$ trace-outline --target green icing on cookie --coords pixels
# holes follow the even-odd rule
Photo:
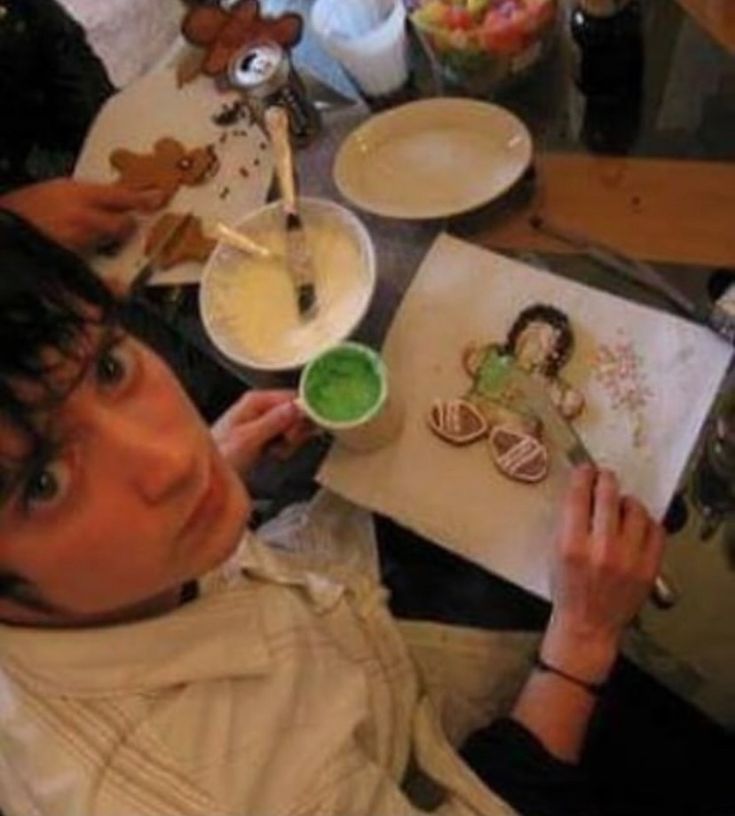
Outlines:
[[[513,365],[513,358],[506,354],[501,354],[495,346],[489,346],[476,376],[473,390],[477,393],[492,398],[502,397],[502,393],[506,385],[509,372]]]

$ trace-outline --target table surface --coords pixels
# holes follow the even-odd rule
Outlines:
[[[563,34],[545,66],[523,83],[498,94],[493,101],[508,107],[523,119],[531,131],[536,145],[535,176],[489,207],[450,221],[413,224],[362,215],[375,240],[380,274],[379,292],[360,336],[378,345],[429,244],[443,228],[476,244],[506,251],[534,263],[539,262],[560,274],[654,305],[662,304],[562,246],[539,236],[528,224],[529,213],[539,211],[552,215],[555,220],[626,252],[652,260],[692,297],[709,299],[715,272],[722,281],[735,264],[735,55],[726,49],[732,42],[732,21],[727,13],[704,15],[702,0],[647,0],[645,7],[645,83],[638,127],[617,154],[595,152],[585,121],[585,100],[572,80],[569,44]],[[691,499],[690,474],[682,481],[682,496],[689,512],[687,524],[673,536],[665,566],[682,593],[677,606],[665,612],[651,607],[645,610],[628,653],[662,682],[724,725],[735,726],[735,571],[735,525],[726,522],[708,542],[701,539],[701,518]],[[370,113],[360,104],[326,114],[323,136],[298,156],[304,192],[340,199],[330,175],[334,153],[344,136]],[[344,75],[307,34],[296,54],[296,64],[307,67],[345,93],[354,93]],[[616,121],[603,121],[594,127],[595,143],[616,144]],[[264,4],[271,12],[289,7],[308,13],[309,0],[272,0]]]

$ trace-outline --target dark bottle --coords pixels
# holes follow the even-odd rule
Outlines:
[[[620,153],[627,152],[637,136],[640,126],[644,58],[641,5],[639,0],[577,0],[572,10],[570,24],[576,59],[575,79],[586,100],[582,137],[592,151]]]
[[[641,5],[639,0],[577,0],[571,15],[571,34],[578,50],[577,81],[584,94],[596,96],[617,96],[630,93],[636,89],[640,92],[643,73],[643,42]]]

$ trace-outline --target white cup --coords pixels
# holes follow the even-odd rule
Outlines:
[[[409,78],[408,48],[406,34],[406,12],[402,0],[316,0],[311,13],[311,25],[323,46],[348,72],[366,96],[376,98],[391,94],[399,90]]]
[[[358,343],[347,341],[327,350],[310,362],[301,373],[299,388],[299,404],[306,415],[318,426],[329,432],[341,444],[354,451],[365,452],[377,449],[391,442],[401,431],[403,416],[402,408],[390,386],[388,370],[379,354],[368,347]],[[325,383],[325,374],[330,377],[324,363],[345,356],[363,365],[377,387],[374,399],[359,415],[337,419],[331,416],[326,416],[318,400],[310,394],[315,378],[320,377]],[[345,380],[345,376],[342,372],[330,375]]]

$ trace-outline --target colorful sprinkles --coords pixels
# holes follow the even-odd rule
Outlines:
[[[630,340],[621,339],[612,344],[601,344],[597,347],[593,363],[593,375],[608,395],[612,408],[627,415],[632,421],[634,447],[641,448],[647,444],[648,431],[646,417],[646,409],[654,394],[647,383],[643,366],[643,359]]]

